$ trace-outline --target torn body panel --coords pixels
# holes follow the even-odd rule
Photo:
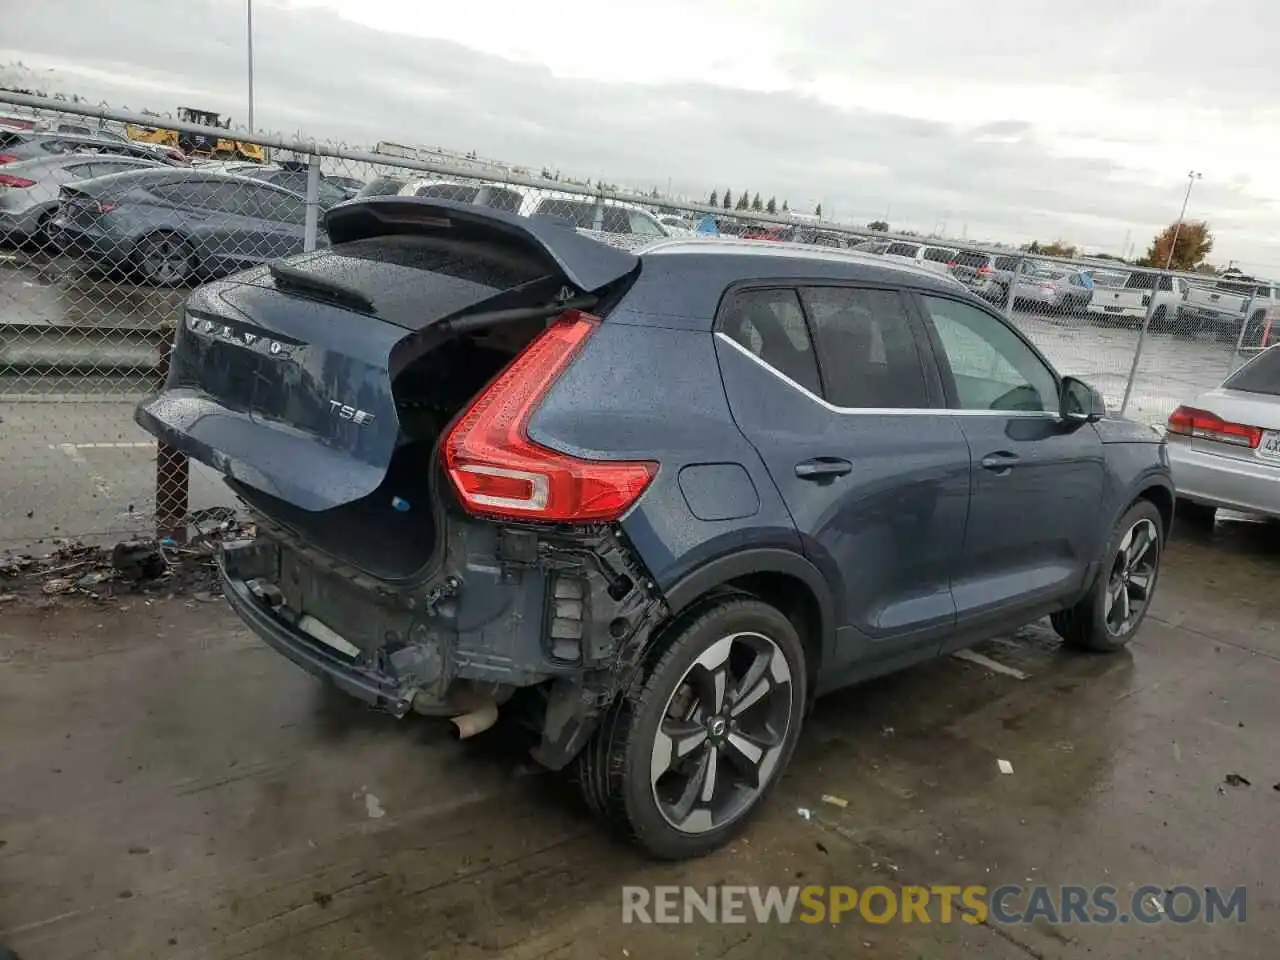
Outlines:
[[[258,538],[225,546],[220,562],[226,595],[241,617],[264,641],[298,665],[374,707],[402,716],[409,712],[456,718],[487,699],[500,702],[517,689],[539,687],[547,694],[540,743],[533,753],[538,762],[556,770],[570,761],[590,735],[601,712],[628,683],[639,653],[667,610],[637,559],[615,527],[553,528],[480,522],[450,513],[438,543],[439,557],[430,574],[415,582],[392,583],[368,575],[307,544],[267,518],[260,519]]]

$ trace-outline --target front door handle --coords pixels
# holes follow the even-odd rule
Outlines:
[[[830,457],[817,457],[797,464],[795,468],[795,475],[801,479],[819,481],[828,481],[849,474],[853,468],[853,464],[849,461],[842,458]]]
[[[982,468],[1001,476],[1007,475],[1014,466],[1018,463],[1020,458],[1014,453],[1007,451],[998,451],[987,455],[980,461]]]

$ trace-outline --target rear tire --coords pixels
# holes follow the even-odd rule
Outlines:
[[[1166,307],[1161,304],[1154,312],[1149,327],[1150,332],[1167,332],[1169,326]]]
[[[175,287],[186,283],[195,272],[194,257],[191,247],[184,239],[172,233],[158,232],[149,235],[139,240],[134,253],[134,265],[140,279],[149,285],[163,287]]]
[[[1107,543],[1098,575],[1086,595],[1073,608],[1053,614],[1051,618],[1054,628],[1069,647],[1094,652],[1115,652],[1123,648],[1144,620],[1156,588],[1165,535],[1162,518],[1154,503],[1139,499],[1120,519]]]
[[[717,849],[739,832],[760,806],[792,756],[800,731],[808,687],[804,647],[793,623],[777,609],[754,599],[735,596],[714,601],[670,626],[643,673],[616,701],[577,760],[578,781],[585,800],[597,817],[659,859],[674,860],[700,856]]]
[[[1265,311],[1258,311],[1248,320],[1242,343],[1242,347],[1261,347],[1266,318]]]
[[[1175,506],[1175,522],[1202,529],[1210,529],[1214,526],[1216,519],[1216,507],[1183,498],[1177,498]]]

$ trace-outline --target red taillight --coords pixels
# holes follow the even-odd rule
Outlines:
[[[993,271],[992,267],[988,266],[983,266],[978,268],[977,273],[980,275],[986,275],[992,273]]]
[[[529,419],[556,379],[566,370],[600,322],[596,317],[571,309],[558,318],[488,385],[450,429],[444,443],[445,466],[467,512],[484,516],[566,522],[616,520],[639,498],[658,470],[658,464],[646,461],[589,461],[540,446],[528,437],[526,429]]]
[[[28,188],[35,185],[36,181],[8,174],[0,174],[0,187],[24,188]]]
[[[1180,405],[1168,418],[1167,429],[1169,433],[1207,439],[1257,449],[1263,432],[1261,428],[1227,421],[1210,412],[1200,409]]]
[[[117,204],[112,202],[97,201],[95,209],[97,213],[102,214],[108,213],[116,208]]]
[[[17,161],[19,159],[17,156],[6,154],[0,154],[0,164],[8,163]]]
[[[958,261],[949,261],[947,264],[948,269],[953,269],[958,265]]]

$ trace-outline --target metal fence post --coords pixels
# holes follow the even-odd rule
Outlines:
[[[179,543],[185,543],[189,510],[189,492],[190,464],[185,454],[163,442],[156,444],[155,505],[154,519],[157,539],[170,538]],[[156,333],[158,357],[155,372],[155,388],[162,389],[167,381],[174,338],[167,330]]]
[[[1005,306],[1006,317],[1012,322],[1018,287],[1022,266],[1024,258],[1020,256],[1016,258],[1013,268],[1012,277],[1009,284],[1007,292],[1007,300]]]
[[[304,251],[313,251],[316,247],[319,218],[319,204],[320,158],[316,153],[310,153],[308,161],[308,174],[306,192],[306,213],[304,233]]]
[[[1243,349],[1243,342],[1249,327],[1257,296],[1256,287],[1245,306],[1239,334],[1237,338],[1233,354],[1229,360],[1228,374],[1234,372]]]
[[[1126,384],[1122,402],[1119,413],[1121,417],[1125,415],[1131,396],[1149,325],[1156,309],[1156,300],[1161,287],[1161,282],[1166,273],[1160,271],[1155,274],[1155,280],[1147,306],[1147,310],[1140,330]]]

